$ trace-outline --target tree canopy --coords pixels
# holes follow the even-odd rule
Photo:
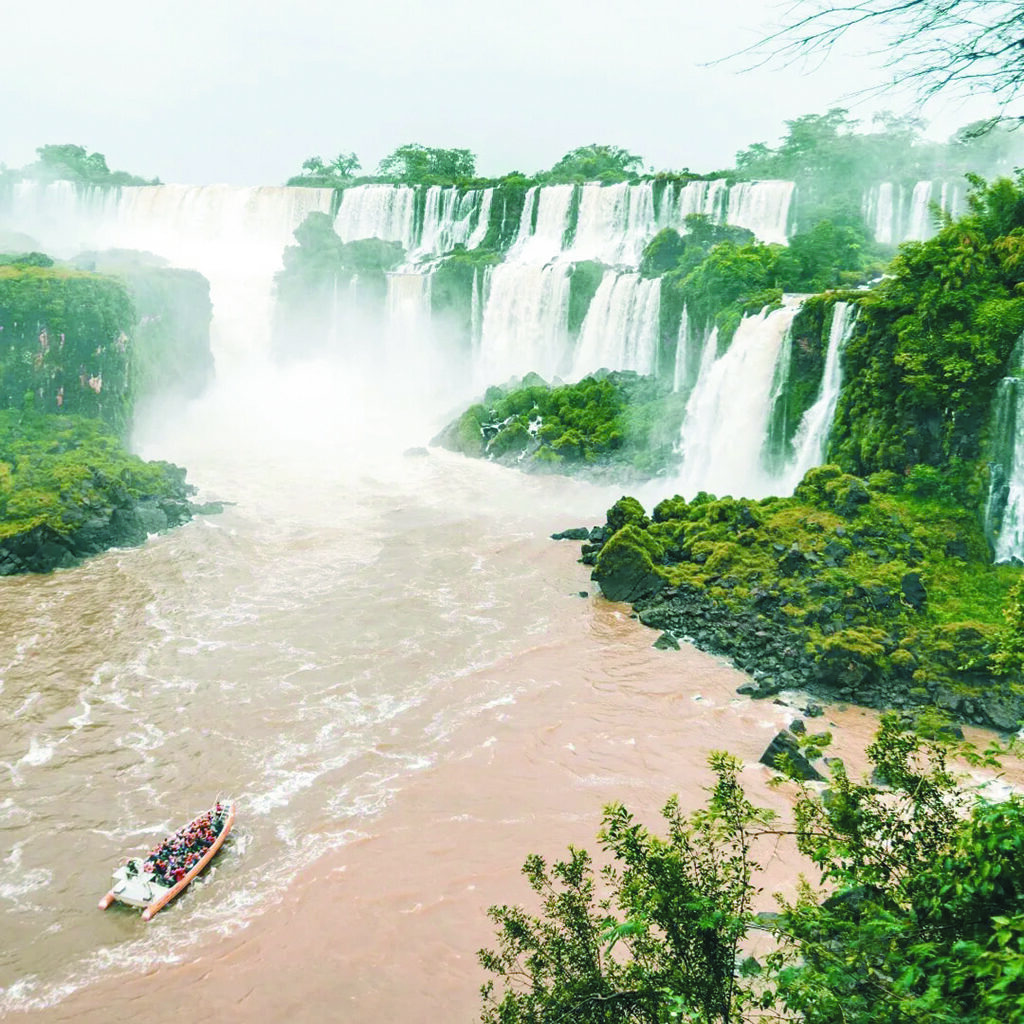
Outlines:
[[[342,187],[349,184],[361,167],[361,162],[354,152],[341,152],[333,160],[325,161],[321,156],[311,156],[302,163],[302,173],[289,179],[287,185],[292,186],[321,187]]]
[[[47,180],[69,180],[88,184],[109,185],[125,185],[156,184],[156,180],[151,182],[123,171],[111,171],[103,154],[96,152],[88,153],[85,147],[75,144],[48,144],[37,148],[38,161],[24,170],[32,176]]]
[[[548,172],[548,178],[553,181],[623,181],[642,172],[642,158],[620,147],[595,143],[577,148],[564,155]]]
[[[686,816],[673,798],[665,808],[666,836],[653,835],[619,804],[607,807],[599,840],[609,859],[597,887],[593,862],[587,851],[571,848],[569,857],[550,865],[534,854],[522,869],[540,902],[539,915],[514,906],[491,907],[490,915],[497,928],[497,948],[480,950],[480,961],[496,979],[483,986],[482,1020],[488,1024],[539,1024],[553,1020],[590,1024],[730,1024],[777,1019],[817,1024],[986,1024],[1019,1019],[1024,1007],[1024,860],[1024,804],[1017,795],[997,804],[967,792],[947,764],[951,750],[912,733],[889,715],[867,753],[874,768],[873,779],[855,780],[833,759],[829,789],[822,793],[805,784],[796,792],[795,827],[778,823],[749,803],[738,781],[738,762],[724,754],[711,755],[715,779],[705,808]],[[760,962],[741,957],[750,928],[766,926],[751,907],[758,890],[757,837],[789,835],[820,871],[821,889],[805,883],[796,901],[782,901],[782,915],[772,915],[777,948]],[[806,753],[819,756],[828,733],[805,737]],[[793,760],[782,754],[779,770],[794,773]]]
[[[475,173],[475,155],[467,149],[449,149],[424,146],[420,144],[407,144],[399,147],[381,161],[377,170],[380,176],[395,179],[407,184],[448,184],[473,177]]]

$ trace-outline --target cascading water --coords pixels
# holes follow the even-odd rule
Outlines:
[[[476,376],[477,386],[484,386],[532,371],[548,377],[565,372],[568,338],[567,324],[570,281],[568,265],[556,263],[542,266],[519,262],[507,262],[493,268],[482,319],[480,356]]]
[[[687,308],[684,304],[681,314],[677,337],[673,381],[673,391],[678,392],[687,388],[691,384],[690,362],[689,314]]]
[[[799,308],[799,300],[787,297],[782,308],[743,319],[728,349],[716,359],[710,343],[705,348],[699,377],[689,400],[679,439],[682,463],[676,485],[681,495],[692,497],[699,489],[722,495],[760,497],[777,491],[777,484],[764,465],[762,456],[771,406],[772,387],[783,341]]]
[[[878,243],[895,246],[905,241],[929,239],[937,230],[929,207],[936,194],[936,187],[933,181],[919,181],[914,186],[909,196],[903,186],[890,182],[883,182],[867,191],[863,196],[862,208],[865,220]],[[958,182],[940,182],[938,188],[937,202],[941,209],[952,216],[959,216],[963,211],[963,190]]]
[[[1018,342],[1011,357],[1011,372],[999,382],[994,400],[990,466],[991,481],[986,510],[986,527],[997,562],[1024,561],[1024,371],[1024,335]]]
[[[2,211],[5,226],[32,236],[52,255],[69,256],[86,249],[134,249],[161,255],[173,265],[197,270],[209,279],[215,316],[211,334],[218,370],[229,364],[236,366],[268,353],[273,306],[272,277],[281,268],[283,248],[294,243],[293,232],[311,212],[330,212],[333,193],[328,189],[169,185],[114,188],[85,188],[64,181],[46,185],[33,183],[18,184],[11,192],[10,207]]]
[[[844,302],[835,302],[821,384],[815,403],[804,413],[793,440],[793,457],[785,472],[785,494],[793,490],[809,469],[823,462],[842,383],[841,357],[843,348],[851,335],[856,321],[856,307]]]
[[[729,190],[727,210],[725,220],[729,224],[750,229],[760,241],[785,245],[788,238],[787,221],[795,186],[793,182],[781,181],[766,181],[762,182],[739,182]]]
[[[626,265],[634,267],[639,264],[643,249],[659,228],[655,214],[653,184],[648,183],[632,186],[625,183],[608,186],[590,183],[581,187],[578,213],[573,244],[566,255],[576,260],[593,260],[611,266]]]
[[[632,370],[642,374],[654,374],[657,370],[657,353],[661,279],[644,279],[638,274],[607,270],[604,275],[583,322],[573,361],[571,374],[574,379],[579,379],[601,368]]]
[[[904,236],[904,240],[922,240],[931,236],[935,232],[929,207],[932,193],[932,184],[929,180],[916,183],[911,197],[910,214],[910,220]]]
[[[461,191],[452,187],[430,186],[419,200],[416,188],[402,185],[371,184],[344,189],[334,226],[343,242],[374,238],[401,243],[406,252],[407,263],[412,264],[440,256],[458,245],[476,249],[486,237],[494,189]],[[417,202],[422,202],[422,215],[417,219]]]
[[[543,374],[579,372],[592,355],[616,369],[653,365],[651,316],[657,290],[626,278],[614,288],[616,311],[627,310],[625,321],[617,315],[603,323],[590,317],[585,341],[570,352],[567,296],[572,268],[581,261],[594,261],[626,272],[637,271],[644,247],[659,230],[668,227],[685,232],[687,215],[700,213],[717,223],[727,222],[750,228],[760,240],[784,243],[794,183],[775,181],[729,183],[718,179],[709,181],[668,182],[655,197],[654,182],[534,186],[527,190],[513,241],[502,262],[489,271],[489,279],[468,297],[471,347],[478,355],[473,379],[483,384],[533,370]],[[433,274],[437,259],[458,244],[473,250],[487,238],[495,189],[473,190],[433,187],[423,190],[397,185],[365,185],[344,190],[334,226],[344,242],[373,237],[400,242],[406,250],[405,270]],[[600,294],[601,302],[611,299],[612,283]],[[509,213],[502,207],[503,227]]]

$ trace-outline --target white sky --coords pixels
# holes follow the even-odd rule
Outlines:
[[[841,105],[865,120],[880,106],[906,112],[909,102],[850,99],[856,89],[885,80],[877,58],[857,54],[857,39],[811,74],[783,68],[741,74],[741,65],[705,66],[758,39],[790,5],[748,0],[507,0],[399,0],[362,4],[346,0],[178,0],[155,4],[146,0],[5,0],[0,20],[5,42],[2,64],[5,86],[0,105],[0,160],[12,167],[29,163],[40,144],[74,142],[106,154],[109,166],[169,182],[280,184],[310,155],[355,151],[368,172],[393,148],[408,142],[473,150],[480,174],[539,171],[576,146],[597,142],[623,146],[659,169],[711,170],[731,165],[735,152],[753,141],[777,142],[787,119]],[[924,111],[938,137],[993,110],[983,102],[949,103]]]

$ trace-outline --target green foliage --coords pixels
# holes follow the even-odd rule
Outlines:
[[[790,238],[788,247],[780,253],[778,270],[784,290],[796,292],[818,292],[852,283],[869,267],[881,269],[875,260],[874,249],[862,220],[851,218],[845,221],[821,220],[808,232],[797,234]]]
[[[1021,912],[1024,899],[1024,805],[1017,796],[995,805],[970,797],[947,767],[947,749],[907,732],[889,716],[868,752],[878,783],[850,780],[841,764],[835,764],[827,798],[805,789],[796,806],[798,847],[817,864],[829,894],[808,889],[789,907],[778,930],[784,952],[771,958],[776,1000],[807,1024],[829,1024],[838,1019],[853,1024],[938,1024],[951,1021],[986,1022],[1016,1020],[1024,1009],[1024,917]]]
[[[0,408],[21,408],[26,392],[34,395],[40,410],[99,417],[122,433],[128,427],[132,402],[130,387],[132,349],[129,336],[136,324],[136,313],[125,285],[110,278],[70,270],[32,266],[0,266]]]
[[[643,507],[636,499],[629,496],[623,496],[608,510],[606,518],[609,529],[614,533],[628,525],[634,525],[644,529],[651,524]]]
[[[755,864],[750,855],[750,832],[769,817],[748,802],[738,782],[740,762],[724,754],[713,754],[710,763],[716,779],[706,809],[686,816],[674,797],[665,807],[666,836],[651,834],[621,804],[607,806],[598,840],[610,861],[601,873],[601,888],[611,894],[599,899],[592,859],[586,851],[570,848],[568,859],[549,865],[537,854],[527,859],[523,871],[543,908],[538,916],[513,906],[492,907],[488,912],[497,929],[498,949],[479,951],[481,964],[504,983],[498,994],[493,981],[482,986],[483,1020],[492,1024],[532,1024],[560,1020],[584,1022],[664,1022],[673,1019],[739,1021],[749,1000],[747,985],[735,973],[739,945],[752,918]]]
[[[1024,174],[1013,180],[1002,179],[989,185],[975,179],[968,215],[946,224],[931,241],[903,245],[885,280],[861,298],[857,328],[843,355],[846,384],[838,406],[832,439],[833,457],[858,475],[889,469],[901,473],[918,463],[947,469],[977,459],[996,384],[1004,374],[1015,344],[1024,329]]]
[[[862,191],[871,184],[886,181],[907,187],[926,179],[956,180],[971,172],[993,175],[1009,173],[1014,167],[1015,139],[1009,125],[980,132],[978,124],[959,130],[948,143],[931,142],[924,137],[925,124],[920,119],[883,112],[875,115],[873,130],[862,131],[845,109],[833,108],[822,114],[808,114],[786,122],[787,134],[776,148],[758,142],[736,154],[736,173],[747,178],[780,178],[797,182],[797,218],[801,234],[822,220],[860,231]]]
[[[677,267],[685,255],[687,247],[687,240],[672,228],[664,228],[646,246],[641,258],[640,271],[646,277],[655,277],[660,276]]]
[[[592,300],[600,284],[606,268],[601,264],[594,261],[581,261],[573,266],[570,275],[570,286],[568,312],[568,329],[571,335],[578,335]]]
[[[434,185],[455,184],[473,178],[475,173],[475,156],[467,149],[448,149],[429,147],[418,144],[407,144],[399,147],[381,161],[378,170],[379,176],[407,184],[423,184]]]
[[[476,287],[478,301],[482,293],[484,271],[501,261],[501,253],[484,247],[469,250],[460,245],[434,265],[430,286],[431,309],[434,315],[444,318],[444,329],[452,337],[458,339],[464,350],[468,350],[472,335],[473,293]],[[477,312],[482,316],[482,308]]]
[[[196,271],[169,267],[153,255],[127,250],[109,250],[104,252],[79,254],[73,262],[77,268],[119,279],[127,285],[137,316],[132,342],[131,391],[135,402],[161,394],[197,398],[212,380],[214,367],[210,339],[212,308],[209,281]]]
[[[126,452],[115,433],[96,418],[9,410],[0,413],[0,539],[14,536],[45,525],[66,536],[90,520],[132,500],[167,497],[183,498],[186,493],[183,470],[166,462],[146,462]]]
[[[46,268],[54,266],[54,260],[45,253],[37,252],[29,252],[25,253],[12,253],[0,254],[0,266],[18,266],[22,267],[29,266]]]
[[[310,157],[302,163],[302,173],[287,180],[287,186],[342,188],[351,183],[361,166],[360,160],[354,152],[346,153],[342,152],[328,163],[318,156]]]
[[[437,437],[434,442],[469,455],[498,459],[523,469],[596,475],[622,479],[645,479],[667,469],[678,461],[673,446],[685,408],[679,395],[672,392],[668,384],[627,371],[590,376],[575,384],[551,387],[539,382],[510,389],[490,388],[483,403],[472,407]],[[470,415],[478,424],[475,436],[466,424]]]
[[[781,302],[781,289],[777,284],[777,263],[781,246],[752,243],[742,244],[729,240],[712,245],[700,261],[687,271],[688,260],[684,259],[677,269],[667,274],[662,290],[677,293],[675,304],[680,310],[685,303],[692,322],[703,326],[706,332],[717,325],[720,344],[728,345],[744,314],[759,312],[763,306]]]
[[[1012,587],[1019,582],[1020,568],[994,565],[977,514],[955,493],[887,479],[884,492],[830,464],[810,470],[792,497],[753,501],[697,495],[690,503],[678,496],[659,503],[649,524],[634,511],[628,543],[639,549],[636,571],[646,577],[646,559],[664,587],[685,587],[763,635],[785,635],[789,646],[800,653],[809,680],[863,703],[877,703],[882,693],[922,704],[944,690],[953,704],[970,695],[1011,698],[1024,679],[1012,622],[1009,633],[999,632]],[[595,560],[594,579],[621,599],[630,599],[630,583],[623,577],[624,555],[605,561],[603,549]],[[608,532],[618,531],[626,520],[613,509],[607,519]]]
[[[338,300],[347,301],[372,312],[378,311],[386,293],[386,274],[403,261],[405,253],[400,243],[371,238],[344,243],[334,230],[333,220],[328,214],[317,211],[309,214],[294,232],[298,245],[286,247],[282,256],[283,268],[275,277],[276,300],[273,329],[274,346],[281,353],[291,355],[307,352],[325,343]],[[354,298],[349,292],[349,286],[357,279],[358,286]]]
[[[794,812],[797,849],[819,869],[820,888],[803,881],[797,899],[783,904],[772,926],[777,944],[761,964],[739,960],[755,918],[750,908],[762,870],[753,856],[757,836],[790,834],[749,803],[738,782],[739,762],[723,754],[711,755],[716,781],[705,809],[683,816],[674,797],[664,809],[668,835],[653,836],[620,805],[607,806],[599,839],[607,861],[597,885],[592,856],[579,848],[550,867],[539,855],[530,856],[523,870],[540,902],[539,914],[508,905],[490,908],[498,946],[478,953],[483,967],[497,978],[482,986],[482,1020],[491,1024],[540,1024],[548,1021],[725,1024],[781,1019],[813,1024],[993,1024],[1021,1019],[1024,1002],[1024,805],[1019,795],[994,804],[969,791],[947,765],[952,752],[989,768],[999,768],[997,747],[983,753],[921,739],[888,715],[868,749],[872,778],[857,782],[836,759],[826,791],[798,783]],[[829,740],[824,733],[805,742],[819,751]]]
[[[1022,576],[1009,592],[1003,614],[1005,621],[1005,626],[999,634],[992,660],[994,671],[1001,675],[1012,674],[1018,677],[1024,670],[1024,578]]]
[[[564,155],[543,178],[551,183],[598,181],[609,183],[625,181],[637,177],[642,169],[642,158],[620,147],[608,145],[593,144],[577,148]]]
[[[84,147],[73,144],[43,145],[37,149],[38,161],[22,170],[22,176],[48,181],[67,180],[92,185],[138,185],[159,184],[157,179],[150,181],[122,171],[112,171],[108,168],[105,157],[98,152],[88,153]]]

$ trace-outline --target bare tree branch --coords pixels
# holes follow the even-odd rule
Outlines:
[[[922,102],[939,93],[990,94],[1005,115],[1024,88],[1024,5],[1018,0],[848,0],[836,4],[822,0],[794,0],[781,12],[781,27],[754,44],[729,56],[727,60],[742,59],[749,70],[775,64],[820,66],[828,60],[837,44],[848,35],[870,30],[877,33],[878,43],[871,51],[892,77],[865,93],[881,92],[893,86],[911,85]]]

